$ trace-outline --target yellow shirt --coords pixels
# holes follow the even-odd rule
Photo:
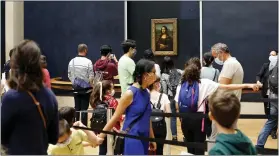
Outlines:
[[[49,145],[48,152],[49,155],[84,155],[84,148],[82,142],[84,141],[88,141],[88,137],[87,137],[86,133],[81,130],[77,130],[71,129],[72,133],[71,135],[72,139],[68,146],[62,147],[60,147],[56,145]]]

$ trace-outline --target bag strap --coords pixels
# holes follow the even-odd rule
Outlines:
[[[216,77],[217,71],[217,69],[215,69],[215,72],[213,80],[214,82]]]
[[[157,109],[161,109],[161,103],[162,93],[160,93],[159,99],[157,103]]]
[[[126,129],[125,132],[128,133],[131,128],[135,125],[135,123],[141,119],[147,109],[149,105],[149,103],[147,103],[145,109],[140,116],[137,117],[139,118],[137,118],[132,122],[131,123]]]
[[[31,96],[31,97],[34,103],[37,107],[38,111],[39,112],[41,117],[43,121],[44,127],[46,130],[46,122],[45,118],[43,114],[43,112],[40,106],[40,104],[36,99],[33,94],[29,91],[26,92]]]

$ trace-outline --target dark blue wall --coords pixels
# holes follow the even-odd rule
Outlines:
[[[185,61],[191,57],[195,56],[199,57],[199,43],[200,45],[199,36],[199,2],[187,2],[189,1],[175,2],[146,2],[144,1],[140,2],[128,1],[128,37],[137,41],[137,48],[138,52],[136,57],[136,61],[143,56],[143,51],[146,49],[151,48],[151,19],[168,18],[177,18],[177,26],[178,32],[177,36],[178,46],[178,56],[171,56],[175,61],[176,66],[183,69]],[[162,61],[163,57],[157,56],[156,57],[157,64]]]
[[[104,44],[109,44],[112,46],[113,50],[117,57],[121,57],[122,53],[120,45],[124,38],[124,2],[99,2],[95,1],[77,2],[50,2],[24,2],[24,32],[25,38],[35,40],[40,46],[43,54],[47,56],[48,68],[52,77],[62,76],[65,79],[67,79],[67,67],[70,59],[77,55],[77,45],[80,43],[84,43],[88,45],[89,49],[88,57],[94,62],[100,57],[99,47]]]
[[[205,1],[203,4],[203,47],[204,51],[209,51],[212,45],[218,42],[225,42],[229,47],[233,56],[235,56],[241,63],[244,69],[244,82],[255,82],[255,76],[264,62],[268,62],[269,52],[273,49],[278,49],[278,2],[274,1],[267,2],[269,1],[240,2],[242,1],[229,2],[215,1],[217,2]]]

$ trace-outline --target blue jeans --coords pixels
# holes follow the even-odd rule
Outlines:
[[[171,127],[172,135],[173,137],[177,137],[177,118],[175,117],[171,117]],[[176,113],[175,102],[176,104],[175,100],[171,99],[170,100],[171,103],[170,104],[172,113]]]
[[[269,135],[274,127],[278,126],[278,107],[277,102],[270,102],[270,115],[277,115],[273,117],[269,116],[268,119],[265,124],[260,133],[258,137],[257,144],[256,146],[262,148],[264,148],[266,142]],[[271,93],[269,97],[270,98],[278,98],[278,95],[273,94]]]

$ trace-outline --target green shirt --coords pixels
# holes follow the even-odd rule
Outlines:
[[[124,94],[128,88],[129,85],[128,84],[134,83],[133,74],[135,70],[135,62],[129,57],[125,55],[124,55],[119,59],[118,66],[118,71],[119,79],[121,87],[121,94]]]
[[[255,147],[252,143],[250,139],[244,134],[239,130],[236,129],[237,133],[235,134],[224,134],[222,133],[217,135],[216,142],[215,146],[209,151],[209,155],[257,155],[257,153]]]

